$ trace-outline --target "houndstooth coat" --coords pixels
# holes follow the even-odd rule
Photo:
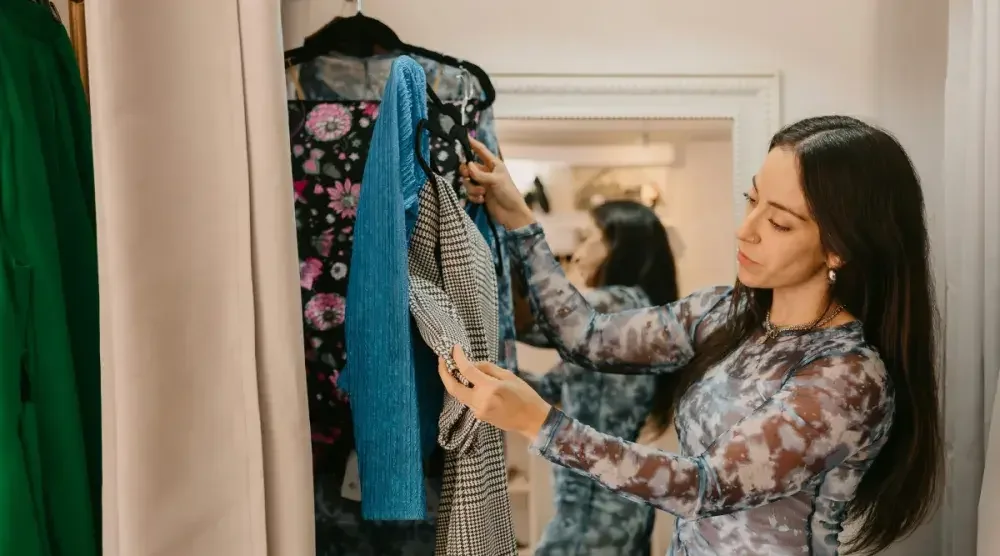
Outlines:
[[[460,380],[451,354],[454,344],[460,344],[470,360],[496,362],[498,347],[497,284],[491,252],[479,231],[460,205],[452,185],[439,177],[422,187],[419,202],[419,215],[409,244],[410,309],[423,339],[436,354],[445,358],[449,367]],[[439,424],[439,442],[445,451],[445,465],[436,532],[436,556],[516,556],[517,552],[507,488],[502,431],[476,419],[468,408],[446,393]]]

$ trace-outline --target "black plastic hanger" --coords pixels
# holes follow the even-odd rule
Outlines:
[[[465,127],[464,122],[460,108],[453,104],[443,102],[437,95],[429,83],[426,88],[427,97],[432,109],[430,120],[425,127],[431,133],[447,141],[456,142],[460,145],[466,161],[478,161],[469,141],[469,129]],[[448,117],[454,123],[449,129],[445,130],[436,114],[442,114]]]
[[[462,124],[461,114],[456,106],[443,103],[428,84],[427,89],[428,101],[438,112],[447,116],[453,120],[453,125],[447,130],[441,125],[439,114],[432,112],[427,119],[422,119],[417,123],[414,145],[416,159],[434,187],[437,187],[436,175],[428,162],[423,159],[421,151],[422,136],[424,131],[448,141],[456,141],[461,145],[466,161],[473,161],[478,160],[469,142],[468,131]],[[487,223],[492,232],[494,247],[498,257],[494,262],[496,276],[500,278],[503,274],[503,262],[499,234],[495,223],[487,211],[486,214]]]
[[[285,52],[286,60],[293,61],[293,65],[315,58],[329,52],[336,52],[355,57],[366,57],[399,50],[403,43],[392,29],[380,21],[358,12],[354,15],[346,17],[338,16],[304,40],[303,46]]]
[[[418,46],[404,43],[391,28],[379,20],[365,15],[359,11],[355,15],[346,17],[338,16],[304,40],[302,46],[284,52],[286,68],[300,64],[332,52],[360,58],[395,52],[405,54],[412,54],[433,60],[445,65],[466,70],[477,79],[486,98],[480,101],[483,108],[491,106],[495,99],[495,90],[486,72],[478,65]]]

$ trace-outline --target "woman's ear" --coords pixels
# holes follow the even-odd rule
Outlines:
[[[827,257],[826,265],[828,269],[835,270],[839,270],[843,265],[843,261],[840,256],[830,253]]]

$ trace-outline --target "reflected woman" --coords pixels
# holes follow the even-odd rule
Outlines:
[[[663,224],[652,210],[637,202],[617,200],[602,204],[591,211],[592,225],[571,258],[572,269],[583,279],[587,291],[583,292],[588,303],[598,312],[608,313],[661,305],[676,301],[678,297],[674,259]],[[586,556],[606,554],[618,556],[648,556],[654,514],[650,506],[621,497],[601,487],[593,481],[564,468],[555,468],[554,473],[555,512],[534,552],[538,556]],[[550,404],[559,405],[564,414],[599,431],[630,441],[636,440],[652,406],[656,380],[655,376],[619,375],[593,372],[565,360],[541,376],[523,373],[522,377]],[[554,347],[536,325],[518,340],[540,347]]]
[[[567,359],[591,371],[660,375],[652,415],[661,427],[674,423],[681,453],[664,452],[594,430],[554,408],[513,374],[488,363],[472,364],[456,349],[457,366],[475,388],[466,387],[441,367],[440,376],[451,394],[474,410],[480,419],[532,439],[532,451],[628,498],[645,502],[678,517],[671,553],[684,556],[762,554],[775,556],[879,551],[915,530],[934,509],[942,465],[935,350],[935,322],[923,196],[913,165],[899,143],[886,132],[847,116],[806,118],[779,131],[746,194],[746,216],[738,232],[738,273],[735,287],[712,287],[660,307],[599,314],[565,277],[500,161],[477,145],[482,162],[466,168],[480,185],[466,184],[472,199],[485,202],[492,216],[505,227],[528,286],[529,297],[544,333]],[[840,534],[846,521],[853,521],[857,532],[842,542]]]

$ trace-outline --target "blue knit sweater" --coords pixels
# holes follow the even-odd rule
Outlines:
[[[359,466],[363,518],[383,520],[426,520],[423,458],[426,448],[433,445],[442,395],[433,355],[420,339],[411,321],[408,300],[408,238],[417,216],[419,194],[426,178],[414,154],[417,121],[427,117],[426,78],[423,68],[410,58],[401,56],[393,63],[383,96],[366,162],[355,226],[348,287],[345,326],[346,367],[340,382],[350,396]],[[425,161],[428,156],[428,146],[421,145]]]

